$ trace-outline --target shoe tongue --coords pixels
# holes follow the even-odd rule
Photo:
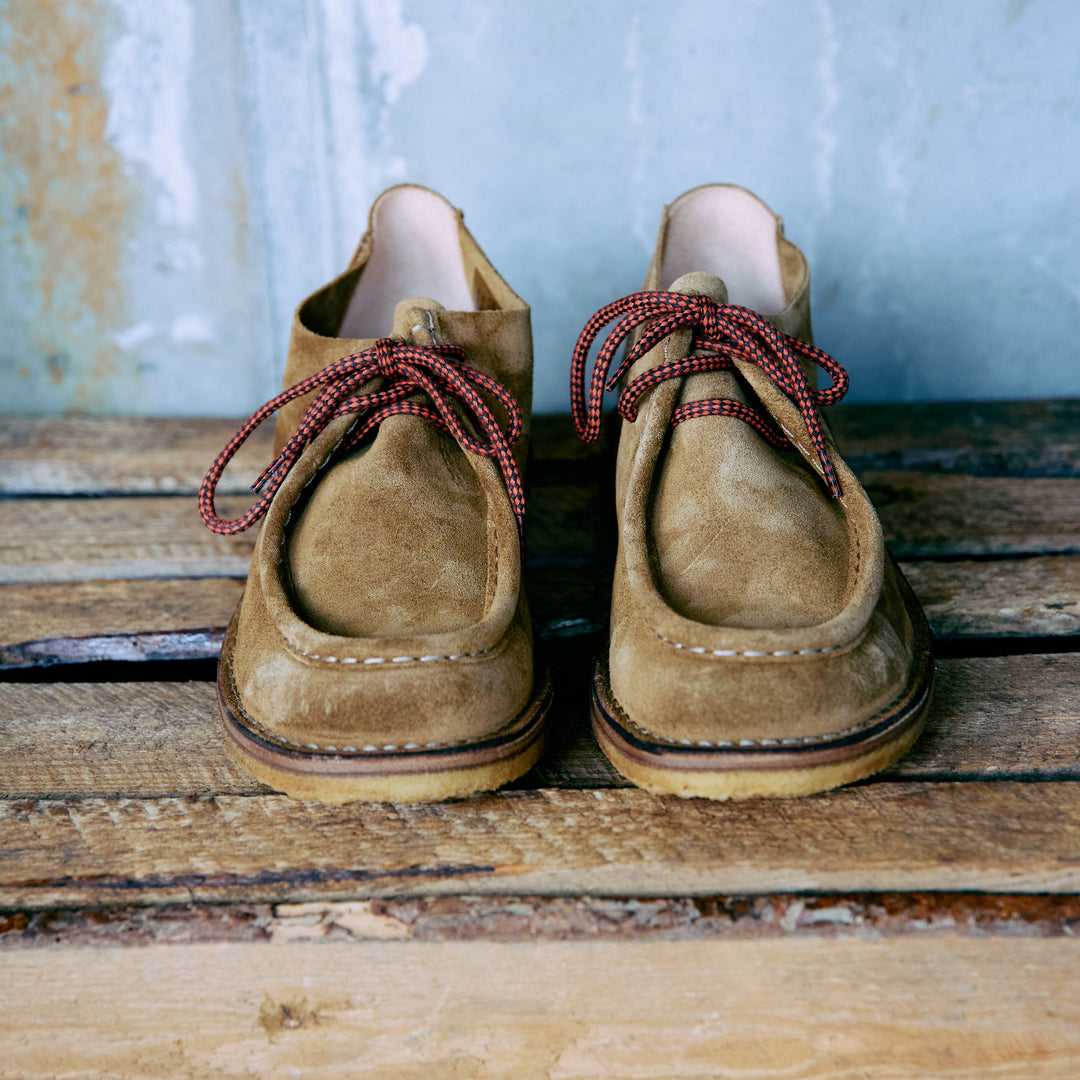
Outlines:
[[[720,304],[728,304],[728,290],[722,279],[711,273],[695,271],[681,275],[671,286],[668,291],[693,296],[708,296]]]
[[[730,371],[711,371],[684,377],[678,404],[713,398],[727,398],[746,404],[769,416],[782,427],[796,435],[793,445],[815,470],[820,472],[820,464],[815,454],[808,449],[810,441],[804,418],[796,406],[761,368],[742,360],[735,360],[736,369],[757,396],[757,401],[751,404],[738,378]],[[725,284],[718,276],[705,272],[690,272],[679,277],[668,290],[686,295],[708,296],[721,304],[728,304],[728,292]],[[712,418],[713,425],[727,425],[730,431],[742,432],[740,428],[729,426],[742,421],[728,421]],[[752,442],[752,452],[771,453],[764,445]],[[708,430],[708,422],[698,419],[693,422],[702,426],[701,431]]]
[[[392,336],[417,345],[431,345],[439,339],[437,322],[435,316],[446,309],[438,301],[424,297],[413,297],[401,300],[397,305],[394,312]]]

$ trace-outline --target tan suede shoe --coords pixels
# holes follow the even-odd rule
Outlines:
[[[519,476],[527,445],[532,363],[529,309],[492,268],[450,203],[427,189],[403,185],[380,196],[349,270],[303,302],[295,314],[284,392],[256,413],[214,463],[200,491],[200,509],[210,529],[236,533],[265,515],[244,594],[228,630],[219,666],[219,702],[230,753],[254,776],[293,796],[331,802],[432,800],[498,787],[526,771],[538,757],[551,692],[546,671],[535,659],[529,612],[521,584],[522,491]],[[256,486],[262,495],[249,512],[234,522],[220,520],[213,507],[213,490],[228,460],[250,432],[277,409],[276,461]]]
[[[609,305],[589,322],[575,351],[571,396],[580,435],[590,439],[599,433],[601,395],[624,378],[615,491],[619,534],[608,652],[598,661],[591,715],[600,745],[622,774],[650,791],[720,799],[807,794],[852,781],[890,765],[911,746],[923,724],[933,678],[929,630],[920,606],[884,548],[879,520],[863,489],[840,457],[817,409],[842,397],[848,377],[836,362],[810,344],[809,274],[803,254],[782,236],[782,224],[759,199],[739,187],[712,185],[689,191],[666,210],[644,292]],[[591,342],[614,319],[619,320],[598,355],[587,397],[584,375]],[[620,342],[633,335],[633,347],[612,377],[608,371]],[[815,364],[833,376],[832,388],[814,390]]]

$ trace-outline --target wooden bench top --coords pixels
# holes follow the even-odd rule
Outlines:
[[[557,700],[550,748],[534,771],[504,791],[441,804],[324,806],[293,801],[252,780],[227,758],[214,706],[214,658],[243,584],[254,536],[216,537],[200,525],[193,496],[207,464],[236,428],[234,420],[0,418],[0,973],[0,1076],[308,1075],[385,1076],[441,1076],[1080,1076],[1080,424],[1080,401],[834,407],[828,420],[879,509],[888,544],[925,606],[937,637],[938,679],[929,727],[912,752],[891,770],[848,788],[800,800],[727,804],[653,796],[626,784],[599,752],[587,727],[590,659],[603,640],[613,547],[609,452],[579,445],[566,417],[537,417],[528,520],[530,602],[553,667]],[[267,440],[253,439],[221,485],[229,511],[269,456]],[[953,993],[964,1009],[933,1008]],[[108,994],[109,1024],[93,1009]],[[638,987],[630,1003],[612,988]]]

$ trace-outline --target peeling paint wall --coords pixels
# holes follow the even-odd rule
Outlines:
[[[1080,213],[1080,8],[1069,0],[988,0],[984,3],[684,0],[523,1],[350,0],[6,0],[0,13],[0,409],[11,412],[238,413],[254,407],[278,387],[292,308],[300,298],[342,267],[363,227],[371,199],[387,184],[409,178],[436,187],[465,209],[471,227],[510,282],[534,307],[539,408],[565,409],[568,354],[578,329],[597,306],[641,284],[662,202],[707,179],[735,180],[754,189],[785,217],[789,234],[812,258],[816,334],[852,370],[854,400],[1080,395]]]
[[[239,18],[229,5],[210,0],[11,0],[0,17],[0,238],[5,253],[0,269],[0,381],[5,411],[50,413],[68,410],[144,413],[239,412],[272,389],[270,316],[260,244],[250,222],[248,126]]]

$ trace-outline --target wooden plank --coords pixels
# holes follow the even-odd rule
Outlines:
[[[216,657],[228,621],[243,589],[241,580],[225,578],[97,581],[0,586],[0,668],[116,660],[187,660]],[[1032,637],[1075,636],[1080,633],[1080,556],[1052,556],[991,561],[915,561],[902,564],[939,638]],[[526,577],[533,618],[540,636],[551,642],[604,633],[611,587],[608,567],[601,562],[578,566],[531,566]]]
[[[896,558],[934,558],[964,556],[1022,555],[1080,553],[1080,479],[975,477],[909,472],[867,472],[861,479],[878,510],[888,546]]]
[[[0,585],[160,577],[187,577],[246,576],[258,529],[233,537],[216,536],[202,525],[193,497],[145,497],[18,499],[5,502],[0,520]],[[555,485],[535,489],[527,539],[534,562],[542,563],[551,552],[558,564],[561,549],[571,549],[571,563],[592,559],[609,543],[600,493],[594,485]],[[252,500],[235,496],[217,500],[222,516],[237,516]]]
[[[948,639],[970,637],[1031,637],[1074,636],[1080,633],[1080,559],[1076,556],[1052,556],[985,561],[903,562],[902,570],[922,603],[937,637]]]
[[[951,939],[643,942],[630,949],[604,942],[482,943],[201,944],[175,948],[37,950],[7,955],[0,999],[0,1038],[6,1049],[2,1076],[35,1077],[151,1076],[488,1077],[547,1080],[552,1077],[737,1077],[812,1080],[999,1077],[1072,1079],[1080,1069],[1080,941]]]
[[[127,493],[150,494],[195,494],[210,463],[240,427],[240,418],[152,418],[67,416],[60,418],[13,417],[0,417],[0,493],[11,495],[90,495]],[[260,474],[272,455],[272,424],[267,424],[254,434],[237,454],[218,487],[222,494],[248,494],[248,485]]]
[[[268,790],[231,765],[218,728],[214,688],[210,683],[7,684],[0,699],[0,795],[10,798],[109,796],[140,798],[166,796],[258,793]],[[1075,735],[1080,709],[1080,654],[940,660],[934,700],[926,731],[914,749],[884,777],[926,780],[973,779],[1080,780],[1080,746]],[[535,770],[517,784],[520,789],[627,787],[596,746],[586,719],[588,656],[578,666],[557,665],[559,696],[549,748]]]
[[[195,494],[210,463],[240,427],[244,418],[155,418],[71,416],[52,418],[0,416],[0,495]],[[551,476],[580,474],[582,463],[596,458],[602,449],[577,439],[569,415],[533,416],[531,480],[543,483]],[[269,422],[255,432],[237,454],[218,487],[222,495],[248,495],[248,486],[262,471],[272,455],[273,425]]]
[[[254,529],[235,537],[216,536],[203,526],[193,498],[151,496],[135,498],[18,499],[5,502],[0,517],[0,583],[34,583],[162,577],[246,576],[257,533]],[[252,500],[229,496],[219,501],[219,511],[226,516],[238,515]]]
[[[97,796],[144,797],[256,793],[268,790],[231,765],[219,732],[214,689],[210,683],[132,683],[104,684],[8,684],[0,698],[0,795],[7,797]],[[1075,734],[1080,714],[1080,654],[942,660],[938,665],[937,687],[926,731],[914,749],[884,777],[925,780],[974,779],[1080,780],[1080,745]],[[588,656],[577,667],[560,663],[556,668],[559,695],[549,747],[536,769],[517,784],[518,788],[605,788],[629,786],[612,768],[595,743],[586,719]]]
[[[138,797],[145,792],[180,795],[221,792],[235,794],[268,791],[232,764],[224,749],[217,714],[214,684],[201,682],[84,684],[56,683],[3,685],[0,709],[0,757],[11,756],[0,768],[0,793],[5,797],[47,796],[62,789],[70,795],[94,790],[104,796]]]
[[[0,669],[100,661],[135,660],[189,660],[217,657],[227,624],[242,592],[243,581],[235,578],[150,578],[0,586]],[[540,567],[529,571],[528,587],[534,624],[542,637],[564,638],[596,633],[606,627],[610,583],[597,568]]]
[[[233,538],[214,536],[200,524],[193,499],[184,497],[33,499],[6,501],[0,520],[0,583],[37,583],[112,578],[244,576],[254,542],[252,531]],[[878,505],[887,540],[899,558],[1080,553],[1080,479],[968,477],[911,473],[869,473],[868,489]],[[611,542],[608,501],[595,485],[557,485],[534,489],[529,527],[530,555],[534,566],[589,560],[591,566],[605,559]],[[221,501],[222,513],[239,514],[248,501],[232,496]]]
[[[847,459],[854,469],[925,470],[989,475],[1080,476],[1080,400],[874,404],[841,405],[828,410],[827,416]],[[70,416],[61,418],[0,417],[0,493],[24,495],[195,493],[209,463],[240,425],[242,418],[154,418]],[[568,415],[533,416],[534,479],[543,482],[550,470],[566,476],[568,465],[597,459],[603,450],[578,441]],[[240,452],[221,484],[222,494],[242,494],[270,458],[272,433],[266,424]]]
[[[1080,399],[1042,401],[940,402],[923,403],[838,405],[825,412],[846,461],[856,470],[924,470],[986,475],[1043,476],[1080,476]]]
[[[1074,938],[1080,925],[1080,898],[1071,896],[963,893],[848,893],[842,894],[632,898],[512,896],[500,897],[452,896],[273,904],[172,904],[10,912],[0,915],[0,950],[33,949],[57,946],[191,944],[211,941],[292,943],[389,940],[433,943],[452,941],[519,942],[601,940],[638,943],[648,941],[770,940],[812,937],[844,938],[949,937]]]
[[[1080,786],[1073,782],[904,783],[853,786],[809,799],[730,804],[652,796],[640,790],[512,791],[432,805],[355,804],[344,808],[297,802],[279,795],[125,799],[7,799],[0,803],[0,907],[12,910],[139,903],[312,901],[454,894],[651,896],[859,891],[972,891],[1018,893],[1080,892]]]
[[[186,660],[217,657],[225,628],[243,590],[243,582],[230,578],[122,580],[0,586],[0,668],[15,668],[64,663],[127,660]]]
[[[1080,780],[1080,744],[1075,736],[1080,715],[1080,655],[1073,653],[950,659],[938,660],[936,684],[925,731],[911,751],[890,769],[867,782],[872,783],[903,779],[928,781],[1013,779],[1020,780]],[[572,711],[557,713],[550,748],[525,782],[532,786],[579,788],[607,788],[628,786],[605,758],[581,717]],[[574,671],[566,678],[583,704],[588,675],[574,680]]]

